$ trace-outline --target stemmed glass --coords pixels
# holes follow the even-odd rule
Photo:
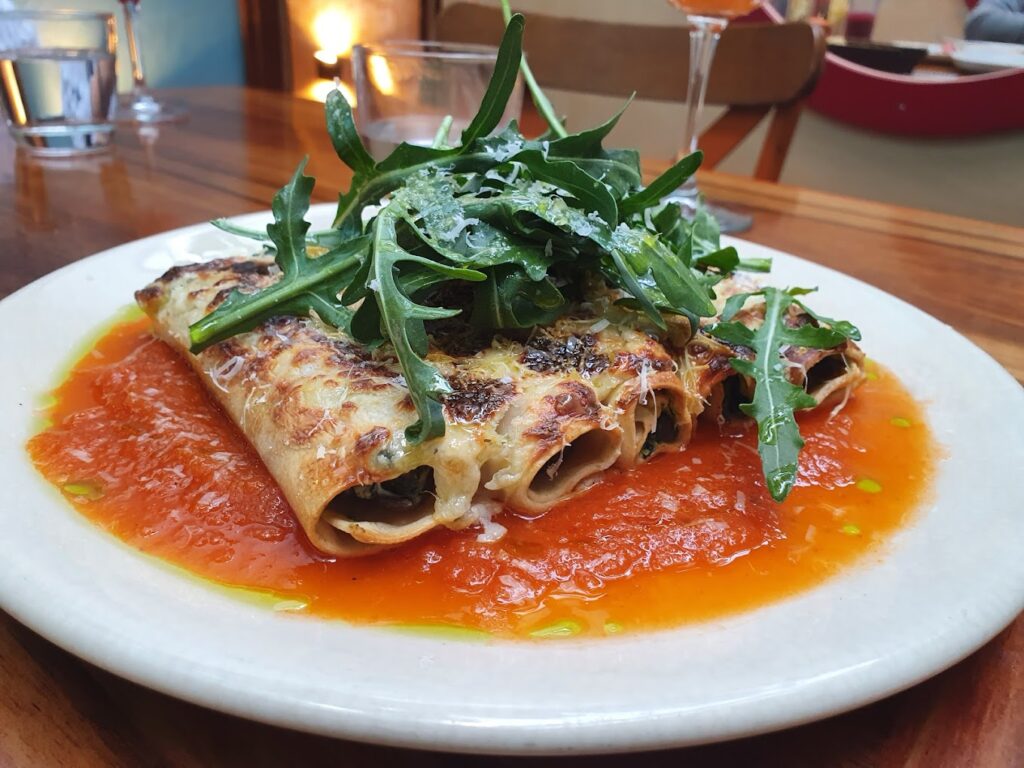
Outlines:
[[[114,119],[119,122],[150,123],[177,121],[187,118],[187,111],[181,106],[156,99],[147,86],[145,77],[136,28],[141,0],[119,0],[124,10],[124,23],[128,44],[132,71],[133,85],[131,92],[120,103]]]
[[[747,14],[757,8],[762,0],[668,0],[671,4],[686,12],[690,28],[690,62],[683,147],[686,154],[696,151],[698,142],[698,121],[704,105],[708,79],[715,51],[722,32],[731,19]],[[707,207],[717,220],[722,232],[743,232],[751,226],[752,218],[714,205]],[[670,197],[692,211],[696,208],[699,192],[695,177],[692,177]]]

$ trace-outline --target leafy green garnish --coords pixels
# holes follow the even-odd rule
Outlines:
[[[414,443],[443,435],[445,427],[439,399],[451,390],[444,377],[434,367],[423,360],[428,350],[428,339],[423,321],[443,319],[457,315],[461,310],[427,306],[416,303],[398,282],[396,269],[404,263],[416,264],[445,277],[474,281],[486,280],[486,276],[479,271],[454,267],[407,252],[398,243],[397,227],[403,215],[409,215],[409,210],[402,208],[399,200],[395,199],[381,211],[374,226],[372,287],[384,330],[395,349],[420,420],[407,430],[407,438]]]
[[[730,364],[738,372],[753,379],[755,385],[752,402],[739,405],[742,411],[756,420],[758,427],[758,447],[767,488],[776,501],[784,500],[796,482],[799,453],[804,444],[795,419],[795,411],[815,406],[815,399],[789,380],[783,352],[786,346],[821,348],[835,347],[848,339],[859,339],[859,331],[852,325],[815,317],[822,325],[806,324],[795,328],[789,321],[789,308],[794,305],[805,308],[798,296],[808,293],[806,289],[782,289],[767,287],[759,291],[731,296],[727,301],[719,322],[710,329],[711,334],[727,342],[749,348],[755,353],[755,360],[733,359]],[[763,323],[755,330],[733,319],[751,296],[763,296],[765,305]]]
[[[562,122],[557,115],[551,103],[538,84],[526,60],[522,58],[520,64],[521,71],[535,105],[539,112],[545,119],[552,133],[560,137],[564,137],[568,135]],[[509,0],[501,0],[502,13],[506,26],[512,23],[513,17],[510,6]]]
[[[682,158],[645,188],[627,197],[622,204],[623,213],[627,215],[631,213],[638,213],[659,203],[667,195],[674,191],[685,181],[696,172],[702,162],[703,154],[699,151]]]
[[[689,220],[677,204],[662,199],[698,170],[703,156],[698,152],[679,161],[648,186],[643,186],[637,152],[602,146],[626,107],[595,128],[570,135],[532,76],[522,56],[523,16],[512,15],[502,0],[507,22],[491,79],[476,115],[462,132],[458,146],[447,146],[451,117],[443,119],[428,147],[403,142],[383,160],[374,160],[360,139],[350,106],[338,90],[328,95],[325,114],[328,133],[338,157],[353,171],[350,187],[340,195],[332,228],[311,234],[306,218],[314,181],[304,174],[305,160],[273,200],[273,222],[262,232],[217,219],[220,229],[258,241],[272,254],[282,275],[268,288],[250,293],[234,290],[219,307],[190,328],[191,350],[195,353],[278,315],[314,316],[366,345],[394,351],[419,418],[405,432],[411,444],[438,437],[446,431],[441,402],[451,388],[428,358],[432,323],[465,323],[475,331],[497,332],[549,324],[580,305],[584,286],[601,284],[617,292],[618,311],[640,313],[648,327],[667,329],[666,315],[685,315],[692,329],[714,314],[714,285],[738,269],[767,271],[767,260],[743,261],[734,247],[721,247],[717,222],[703,207]],[[858,335],[852,325],[815,314],[802,303],[800,290],[765,289],[766,319],[756,332],[731,320],[749,295],[730,298],[722,319],[711,331],[721,338],[754,350],[754,361],[734,360],[734,367],[755,381],[754,401],[741,407],[759,422],[760,449],[771,494],[781,500],[792,486],[801,442],[792,412],[808,404],[809,397],[785,378],[780,357],[782,345],[831,346]],[[497,130],[520,70],[550,128],[545,137],[526,139],[514,121]],[[795,305],[814,320],[798,329],[785,325],[786,310]]]
[[[307,315],[314,312],[325,322],[338,327],[346,327],[352,311],[339,301],[338,294],[358,265],[358,257],[368,249],[369,239],[364,236],[351,239],[317,258],[309,258],[306,248],[309,225],[304,219],[315,180],[303,174],[306,163],[303,159],[289,183],[275,195],[272,207],[275,222],[267,226],[267,234],[275,249],[275,260],[282,273],[282,279],[268,288],[255,294],[245,294],[236,289],[211,313],[190,327],[190,351],[197,353],[213,344],[257,326],[276,315]]]

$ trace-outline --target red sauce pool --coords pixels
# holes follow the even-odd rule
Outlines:
[[[774,504],[763,487],[753,429],[738,427],[725,436],[705,425],[685,452],[657,458],[637,471],[613,474],[582,496],[531,520],[509,512],[497,519],[509,530],[498,543],[477,542],[479,530],[441,531],[369,559],[337,560],[316,551],[307,540],[277,486],[242,435],[212,401],[188,365],[149,333],[148,320],[115,325],[75,367],[56,391],[47,426],[27,444],[35,464],[79,512],[131,546],[222,584],[269,592],[282,608],[359,622],[466,627],[504,636],[559,636],[653,629],[706,619],[762,605],[813,586],[870,554],[906,521],[923,497],[936,455],[919,407],[891,374],[874,365],[868,381],[840,414],[810,413],[800,419],[806,441],[798,486],[783,505]]]

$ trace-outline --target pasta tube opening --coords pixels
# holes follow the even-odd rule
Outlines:
[[[828,401],[845,400],[853,390],[862,383],[865,377],[862,364],[864,356],[860,349],[849,344],[846,349],[840,352],[835,352],[819,361],[808,369],[805,380],[805,388],[819,406]]]
[[[420,466],[393,479],[349,488],[335,496],[324,509],[322,521],[335,530],[334,536],[340,531],[360,543],[384,545],[396,544],[423,533],[437,524],[432,515],[435,502],[434,470],[428,466]]]
[[[528,507],[545,508],[578,490],[587,481],[595,478],[615,462],[620,451],[620,436],[618,430],[608,430],[597,427],[585,432],[551,454],[540,466],[529,483],[525,495]]]
[[[676,375],[665,373],[656,384],[648,386],[644,393],[634,392],[632,399],[619,405],[622,415],[620,420],[623,436],[619,466],[629,467],[645,461],[662,452],[681,448],[689,441],[692,431],[691,411],[686,393]]]
[[[400,522],[411,513],[417,514],[425,504],[433,506],[435,485],[433,469],[428,466],[420,466],[395,478],[381,482],[351,487],[336,496],[327,506],[328,510],[341,514],[350,520],[358,522]]]

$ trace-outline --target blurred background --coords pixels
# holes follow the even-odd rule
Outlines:
[[[344,65],[354,43],[416,38],[433,33],[437,16],[456,0],[144,0],[139,28],[147,76],[152,88],[243,83],[293,91],[307,98],[322,99],[334,83],[324,77],[323,63],[340,57],[343,86],[350,85],[350,72]],[[976,96],[963,101],[949,90],[949,112],[969,110],[968,129],[959,128],[947,137],[941,124],[915,135],[865,127],[821,114],[826,94],[815,93],[801,113],[779,181],[794,185],[1009,224],[1024,224],[1024,130],[986,129],[1005,105]],[[881,0],[872,35],[874,41],[902,41],[938,45],[948,38],[962,38],[969,3],[964,0]],[[676,27],[685,41],[685,17],[663,0],[516,0],[513,7],[527,15],[527,45],[530,14],[622,24]],[[685,107],[680,103],[639,99],[625,115],[612,135],[613,143],[638,147],[644,156],[671,158],[678,150]],[[553,89],[548,93],[571,127],[595,124],[620,108],[620,98]],[[719,165],[718,170],[751,175],[769,123],[764,121]],[[71,7],[121,13],[116,0],[15,0],[14,7],[48,8]],[[119,90],[130,89],[127,52],[118,51]],[[942,85],[944,76],[926,72],[919,87]],[[723,110],[712,106],[705,111],[702,124],[711,124]],[[773,3],[782,13],[793,12],[792,0]],[[1024,81],[1017,79],[1017,107],[1024,102]],[[475,0],[476,4],[497,7],[497,0]]]

